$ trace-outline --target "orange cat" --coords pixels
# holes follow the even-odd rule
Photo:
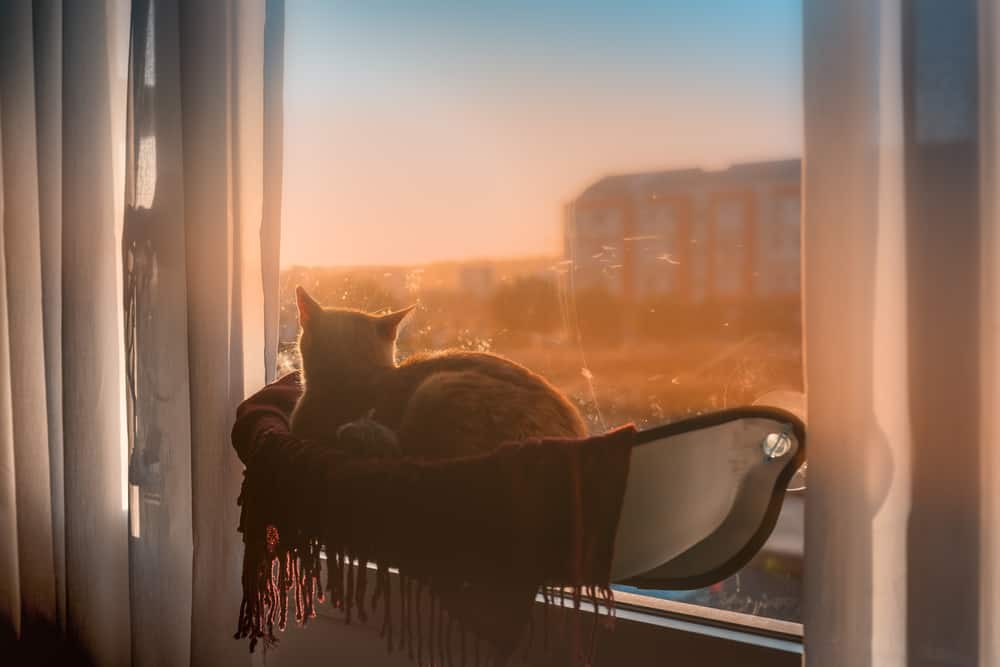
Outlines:
[[[299,286],[296,291],[301,331],[299,340],[305,389],[292,415],[292,431],[301,438],[333,439],[341,427],[364,416],[395,432],[402,455],[436,459],[487,451],[504,442],[536,436],[586,436],[586,425],[577,409],[545,379],[522,366],[494,354],[454,351],[416,355],[399,364],[395,362],[398,327],[414,307],[379,316],[354,310],[322,307]]]

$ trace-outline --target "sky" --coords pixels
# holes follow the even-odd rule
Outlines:
[[[739,161],[799,156],[802,142],[801,63],[801,0],[617,0],[599,3],[586,0],[424,0],[287,0],[286,35],[284,188],[282,265],[414,264],[438,260],[556,254],[562,249],[562,207],[592,182],[607,174],[684,167],[720,168]]]

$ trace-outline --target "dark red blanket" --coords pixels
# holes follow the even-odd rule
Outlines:
[[[233,445],[247,469],[240,501],[245,550],[238,638],[274,640],[273,627],[284,628],[290,592],[295,618],[303,624],[314,612],[314,602],[328,594],[350,619],[352,614],[363,617],[381,601],[383,630],[391,647],[399,643],[418,661],[456,644],[452,632],[471,637],[500,659],[506,659],[522,639],[537,591],[564,590],[578,604],[583,597],[610,605],[608,588],[611,559],[635,430],[630,425],[598,437],[579,440],[551,439],[507,444],[486,455],[441,462],[424,462],[402,459],[362,460],[338,451],[332,443],[303,441],[290,435],[289,416],[301,392],[298,374],[289,374],[242,403],[232,433]],[[367,569],[355,563],[377,564],[374,591],[366,591]],[[391,597],[398,595],[402,604],[400,618],[394,623],[389,613]],[[321,552],[328,556],[329,574],[325,587],[321,581]]]

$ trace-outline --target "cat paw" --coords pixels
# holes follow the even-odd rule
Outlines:
[[[373,419],[370,412],[369,415],[343,425],[337,429],[337,444],[350,455],[367,458],[387,458],[398,457],[401,453],[398,437],[394,431]]]

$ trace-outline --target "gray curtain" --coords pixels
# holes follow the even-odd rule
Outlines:
[[[109,0],[80,3],[13,0],[0,4],[0,154],[3,244],[0,297],[0,499],[0,625],[5,639],[21,638],[23,645],[52,650],[65,643],[100,665],[127,664],[129,657],[128,559],[123,458],[123,396],[120,315],[120,269],[118,264],[120,177],[116,179],[116,151],[125,145],[114,136],[122,131],[127,33],[119,29],[126,4]]]
[[[274,373],[277,324],[277,274],[280,209],[283,4],[280,0],[35,0],[0,1],[0,511],[0,645],[19,639],[13,661],[41,662],[51,655],[98,665],[153,664],[248,665],[246,646],[232,639],[240,598],[241,546],[236,502],[241,468],[227,441],[236,405]]]
[[[278,241],[280,206],[283,3],[271,1],[136,0],[133,4],[125,231],[123,241],[129,393],[130,481],[132,488],[132,582],[133,660],[135,664],[249,665],[246,647],[232,640],[233,624],[240,604],[241,538],[236,531],[241,467],[227,443],[235,409],[242,399],[272,376],[276,358]]]
[[[997,120],[1000,108],[998,20],[995,3],[985,0],[806,1],[804,14],[805,136],[804,298],[810,461],[806,518],[805,653],[809,666],[895,667],[933,665],[996,665],[1000,659],[1000,523],[1000,429],[997,414],[1000,380],[1000,244]]]

